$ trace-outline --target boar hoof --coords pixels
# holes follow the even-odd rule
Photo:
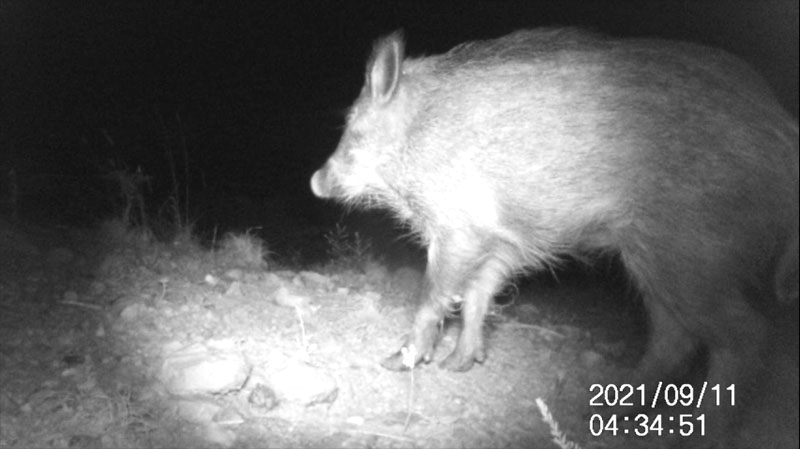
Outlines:
[[[485,359],[485,353],[482,351],[477,351],[473,354],[469,353],[466,355],[460,351],[455,350],[444,360],[439,364],[440,368],[456,372],[465,372],[470,370],[476,361],[482,364]]]
[[[394,371],[405,371],[409,370],[408,366],[403,364],[403,357],[399,351],[387,357],[380,362],[381,366],[389,370]]]

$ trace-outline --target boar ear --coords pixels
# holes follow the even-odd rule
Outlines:
[[[377,41],[374,47],[367,69],[367,81],[372,99],[383,105],[392,99],[398,87],[402,68],[402,63],[404,56],[404,42],[402,32],[398,30],[390,35]]]

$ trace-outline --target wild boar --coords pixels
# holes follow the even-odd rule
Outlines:
[[[509,277],[521,271],[546,269],[567,256],[582,258],[600,253],[617,256],[643,299],[650,321],[649,343],[639,371],[645,377],[667,373],[700,347],[708,353],[708,381],[726,384],[744,379],[766,340],[768,321],[757,304],[798,298],[798,124],[779,104],[762,78],[743,62],[726,52],[694,44],[653,39],[617,39],[573,29],[543,29],[517,32],[498,39],[465,43],[442,55],[406,59],[402,34],[394,33],[377,41],[367,65],[365,85],[348,115],[346,128],[334,155],[311,178],[311,188],[318,197],[338,199],[346,204],[390,209],[427,245],[427,268],[422,303],[405,346],[415,346],[418,361],[431,361],[441,319],[460,302],[463,327],[455,349],[440,365],[461,372],[486,359],[481,326],[491,300]],[[390,370],[405,369],[399,350],[381,363]]]

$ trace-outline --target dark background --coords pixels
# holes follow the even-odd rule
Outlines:
[[[188,186],[191,215],[201,233],[215,227],[225,229],[263,226],[267,239],[278,240],[281,227],[328,226],[339,210],[313,198],[307,185],[310,176],[335,148],[347,108],[361,88],[365,61],[375,38],[401,27],[405,30],[409,55],[440,53],[465,40],[496,37],[520,28],[574,24],[619,36],[657,36],[694,41],[721,47],[744,58],[766,77],[787,109],[796,116],[798,109],[798,2],[781,0],[743,1],[489,1],[450,2],[381,1],[347,2],[126,1],[0,0],[0,166],[3,177],[13,168],[21,190],[20,211],[33,219],[93,222],[114,211],[114,190],[102,176],[115,169],[140,170],[153,178],[147,192],[150,212],[157,216],[173,185],[170,156],[182,188]]]

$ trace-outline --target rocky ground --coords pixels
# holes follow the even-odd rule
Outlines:
[[[682,446],[680,437],[665,435],[642,438],[605,431],[593,437],[589,386],[597,379],[621,379],[634,364],[643,340],[642,314],[618,284],[597,281],[604,276],[579,276],[522,288],[496,305],[487,320],[488,361],[466,373],[450,373],[430,364],[402,374],[382,369],[378,361],[398,348],[409,326],[421,273],[417,267],[386,268],[380,263],[363,263],[359,268],[332,264],[309,268],[278,266],[270,261],[258,240],[246,235],[226,238],[213,249],[204,249],[189,239],[161,244],[147,234],[109,224],[100,229],[45,228],[0,222],[0,447],[151,448],[171,447],[226,448],[316,447],[582,447],[586,448]],[[742,446],[770,440],[773,448],[798,441],[783,437],[781,421],[797,422],[797,367],[789,362],[777,366],[787,400],[767,395],[746,419],[761,430],[746,433]],[[441,360],[454,345],[458,323],[447,326],[435,359]]]

